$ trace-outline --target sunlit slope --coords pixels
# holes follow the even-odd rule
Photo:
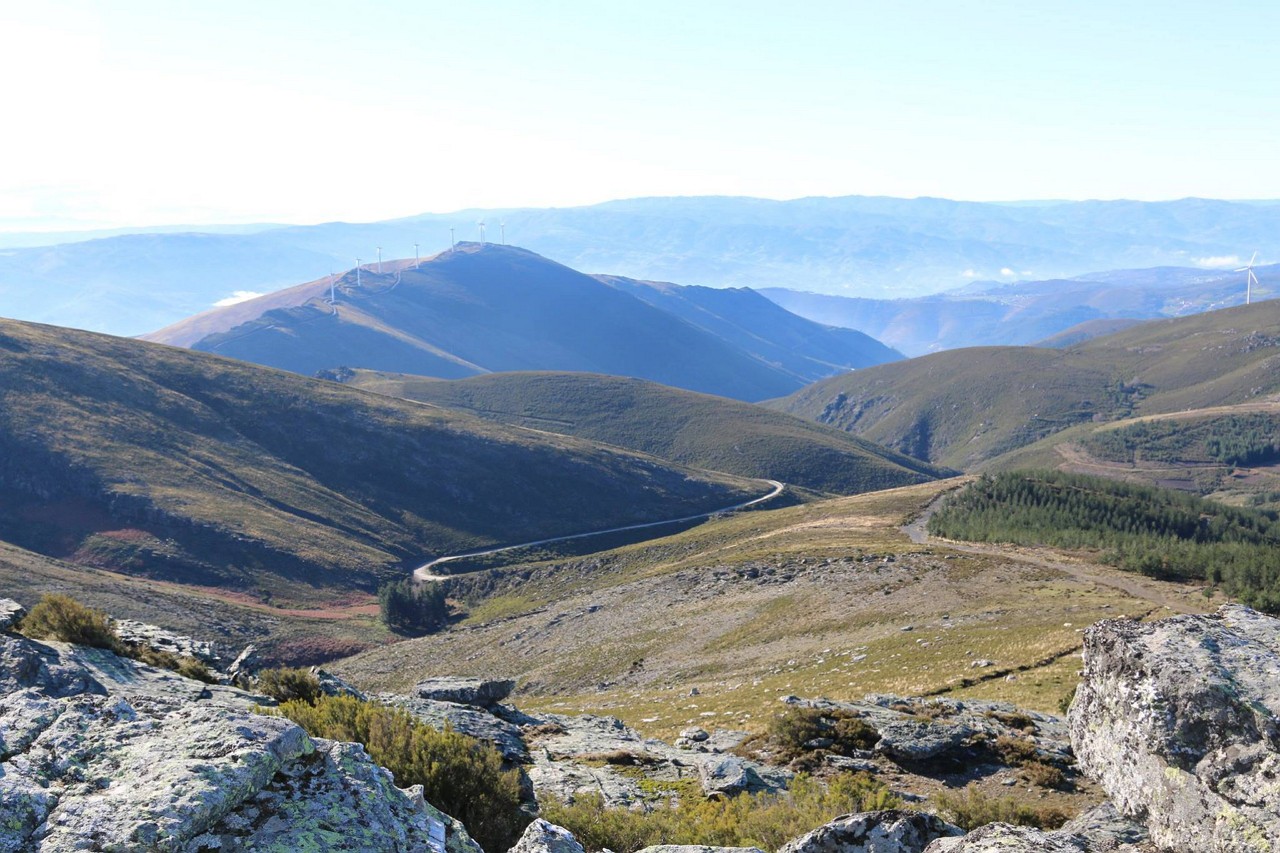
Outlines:
[[[348,384],[371,391],[432,403],[506,423],[598,441],[651,454],[673,462],[750,477],[775,479],[815,491],[848,494],[921,482],[940,476],[940,469],[845,433],[748,403],[686,391],[636,379],[581,373],[502,373],[448,382],[405,375],[358,371],[344,378]]]

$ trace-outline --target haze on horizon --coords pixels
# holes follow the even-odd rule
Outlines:
[[[570,206],[642,195],[738,195],[780,199],[817,195],[935,196],[975,200],[1115,198],[1280,198],[1280,107],[1267,38],[1280,28],[1280,7],[1262,2],[1108,4],[927,1],[891,7],[826,1],[783,7],[766,2],[648,3],[618,9],[572,0],[547,13],[536,4],[497,0],[481,7],[393,0],[373,6],[232,0],[214,5],[125,0],[107,7],[85,0],[51,0],[0,10],[0,73],[8,81],[10,131],[0,138],[0,231],[248,222],[362,221],[479,207]]]

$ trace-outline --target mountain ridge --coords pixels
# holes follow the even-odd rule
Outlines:
[[[676,387],[748,400],[779,396],[833,372],[898,357],[897,353],[857,332],[827,328],[791,314],[752,292],[701,291],[684,298],[659,298],[652,286],[617,278],[588,276],[521,248],[492,244],[462,243],[421,263],[398,261],[385,264],[381,274],[363,269],[206,313],[143,337],[161,343],[178,343],[308,375],[340,366],[452,378],[494,371],[565,370],[636,376]],[[338,299],[333,306],[326,299],[330,286]],[[713,302],[717,313],[705,310]]]

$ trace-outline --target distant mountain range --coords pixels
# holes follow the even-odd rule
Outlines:
[[[952,473],[837,430],[751,404],[672,388],[643,380],[582,373],[502,373],[451,381],[368,371],[347,371],[336,378],[354,387],[446,407],[502,423],[598,441],[650,454],[675,463],[749,477],[774,479],[815,492],[846,495],[925,482]]]
[[[352,267],[355,257],[372,260],[378,245],[390,256],[407,257],[417,242],[426,256],[447,247],[451,226],[460,238],[476,237],[476,221],[505,222],[507,239],[578,269],[693,285],[775,287],[877,299],[915,296],[947,290],[975,280],[1056,279],[1098,270],[1162,266],[1227,266],[1258,249],[1264,261],[1280,258],[1280,204],[1186,199],[1168,202],[1095,201],[1004,204],[864,197],[814,198],[782,202],[747,198],[697,197],[635,199],[568,209],[473,210],[364,224],[334,223],[312,226],[232,226],[200,228],[201,233],[142,233],[83,240],[86,234],[25,236],[29,246],[0,249],[0,315],[133,335],[170,324],[241,292],[262,293]]]
[[[759,291],[788,310],[818,322],[859,329],[911,356],[968,346],[1036,344],[1045,339],[1048,346],[1118,330],[1117,320],[1139,320],[1183,316],[1244,303],[1245,285],[1243,273],[1174,267],[1089,273],[1075,278],[1011,283],[981,282],[943,293],[909,299],[854,298],[768,287]],[[1256,267],[1259,285],[1253,292],[1254,302],[1280,295],[1280,264]]]
[[[857,331],[823,326],[790,313],[753,291],[675,286],[585,275],[520,248],[491,244],[465,243],[416,265],[411,261],[388,262],[380,275],[368,268],[213,310],[144,336],[147,340],[194,348],[308,375],[342,366],[455,379],[494,371],[535,370],[583,371],[644,378],[672,386],[749,401],[781,396],[834,373],[897,359],[902,355]],[[338,302],[328,304],[331,286]]]
[[[923,460],[965,470],[1000,465],[1007,454],[1046,441],[1074,427],[1129,418],[1264,402],[1280,393],[1280,299],[1174,319],[1153,321],[1060,349],[1029,347],[979,347],[947,351],[849,373],[825,380],[767,405],[845,430]]]

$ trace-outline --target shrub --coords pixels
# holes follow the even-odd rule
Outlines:
[[[797,707],[792,707],[771,719],[763,738],[755,738],[743,744],[747,751],[758,750],[763,743],[771,744],[783,761],[796,761],[814,749],[807,745],[815,739],[831,740],[830,751],[848,755],[857,750],[870,749],[881,737],[874,727],[855,715],[844,711]],[[795,770],[814,770],[818,765],[810,761],[795,765]]]
[[[21,622],[20,631],[27,636],[38,639],[49,638],[71,643],[115,650],[120,644],[108,616],[101,611],[87,607],[74,599],[63,594],[51,593],[42,597]]]
[[[503,771],[501,755],[492,747],[447,728],[442,732],[422,723],[405,710],[367,702],[348,696],[320,696],[312,703],[299,700],[289,701],[268,712],[290,718],[316,737],[362,743],[374,761],[391,771],[399,787],[423,784],[426,800],[464,823],[472,837],[486,850],[507,850],[517,842],[530,817],[520,810],[520,782],[516,771]]]
[[[323,695],[319,681],[316,676],[303,669],[282,667],[264,670],[258,673],[255,687],[257,691],[282,703],[296,701],[312,704]]]
[[[380,616],[390,630],[409,636],[420,636],[435,632],[446,625],[448,618],[448,609],[443,588],[438,584],[417,584],[410,578],[386,584],[379,589]]]
[[[1013,766],[1020,766],[1035,759],[1038,753],[1034,744],[1023,739],[1002,735],[995,740],[994,751],[998,754],[1005,764]]]
[[[1021,774],[1026,781],[1033,785],[1044,788],[1065,789],[1069,786],[1064,772],[1059,768],[1041,761],[1030,761],[1023,765]]]
[[[571,804],[550,798],[542,804],[542,817],[571,831],[585,848],[592,851],[607,849],[627,853],[655,844],[726,846],[754,846],[770,851],[842,814],[897,807],[901,804],[885,785],[867,774],[840,774],[826,786],[802,773],[794,778],[788,793],[743,795],[731,798],[710,800],[686,797],[675,804],[659,805],[646,812],[607,806],[598,794],[579,795]]]
[[[972,785],[967,787],[962,795],[944,791],[935,795],[932,800],[944,818],[968,831],[989,823],[998,822],[1029,826],[1047,830],[1057,829],[1069,819],[1070,815],[1062,809],[1054,806],[1032,804],[1009,797],[991,797]]]

